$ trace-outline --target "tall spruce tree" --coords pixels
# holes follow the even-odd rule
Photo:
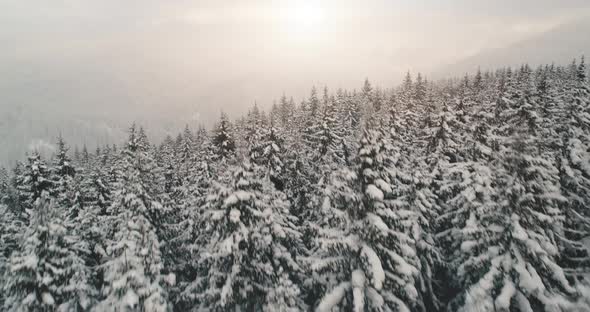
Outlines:
[[[257,178],[256,168],[246,161],[241,167],[233,171],[232,185],[228,188],[221,186],[212,189],[205,205],[200,220],[203,231],[198,241],[196,259],[202,266],[202,272],[192,284],[187,287],[184,294],[185,298],[193,304],[193,309],[265,311],[292,311],[305,309],[299,295],[299,288],[294,279],[301,270],[296,259],[297,251],[301,243],[301,235],[296,226],[296,218],[290,214],[284,195],[270,187],[269,181]]]
[[[390,169],[391,160],[387,153],[388,143],[376,130],[366,130],[361,142],[355,171],[345,170],[335,175],[322,208],[325,215],[323,222],[328,227],[321,230],[314,256],[309,260],[313,279],[312,283],[319,284],[317,289],[324,292],[323,298],[315,303],[318,311],[333,311],[337,306],[342,311],[406,311],[418,305],[418,293],[414,284],[418,271],[414,241],[405,233],[403,224],[410,212],[396,209],[392,202],[393,189]]]
[[[85,310],[91,308],[93,291],[87,280],[88,272],[82,261],[72,249],[70,236],[63,222],[63,215],[53,206],[55,202],[45,190],[35,202],[35,208],[29,224],[25,230],[22,243],[17,251],[12,254],[5,278],[4,289],[5,297],[4,308],[9,311],[37,311],[60,310],[68,311]]]
[[[162,205],[157,201],[153,190],[150,186],[153,180],[150,166],[152,162],[148,153],[147,140],[141,130],[137,131],[134,124],[130,130],[129,139],[118,167],[119,173],[119,179],[115,186],[116,190],[110,212],[111,216],[110,221],[114,230],[114,235],[108,243],[107,252],[109,259],[103,264],[104,276],[103,296],[97,306],[97,310],[104,311],[116,310],[127,311],[166,311],[167,305],[167,296],[163,287],[162,264],[160,245],[156,232],[159,218],[162,214]]]

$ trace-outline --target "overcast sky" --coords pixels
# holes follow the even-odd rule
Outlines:
[[[485,51],[493,51],[536,37],[559,27],[590,17],[590,0],[497,0],[493,1],[449,0],[331,0],[267,1],[207,0],[199,1],[177,0],[0,0],[0,108],[27,107],[43,113],[87,115],[96,118],[116,118],[127,120],[138,118],[182,118],[210,124],[222,108],[235,115],[243,112],[255,101],[267,107],[284,92],[299,100],[314,85],[351,88],[360,86],[365,77],[384,87],[390,87],[399,81],[405,71],[421,71],[427,75]],[[588,37],[588,29],[575,35]],[[569,59],[578,55],[554,56]]]
[[[507,1],[425,0],[354,1],[350,0],[300,1],[224,1],[84,0],[0,0],[0,68],[6,69],[2,78],[12,77],[11,85],[26,93],[26,84],[55,96],[56,101],[77,88],[106,88],[105,92],[99,92],[108,101],[128,102],[145,100],[147,93],[170,99],[192,97],[205,101],[209,97],[218,98],[217,92],[247,95],[242,101],[248,103],[257,98],[263,101],[285,92],[297,95],[314,83],[348,87],[356,86],[367,76],[380,84],[392,84],[407,70],[429,72],[485,50],[503,47],[547,31],[561,24],[588,17],[590,2],[583,0],[560,1],[538,0]],[[292,17],[300,7],[310,7],[314,10],[321,10],[321,20],[313,22],[312,29],[298,30]],[[81,96],[80,100],[92,102],[91,93]],[[242,103],[227,103],[229,108]]]

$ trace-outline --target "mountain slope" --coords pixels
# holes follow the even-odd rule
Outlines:
[[[485,51],[456,63],[444,66],[432,73],[435,78],[441,78],[450,75],[461,75],[468,72],[475,72],[479,66],[483,69],[493,69],[508,65],[517,66],[526,62],[533,66],[554,62],[558,64],[566,64],[583,55],[590,56],[590,36],[584,35],[590,33],[590,20],[584,19],[562,25],[542,34],[503,48],[493,50]]]

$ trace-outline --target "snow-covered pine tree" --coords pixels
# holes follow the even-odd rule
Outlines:
[[[312,158],[307,155],[305,150],[306,146],[297,138],[292,138],[290,143],[285,147],[285,178],[284,191],[291,204],[291,210],[295,215],[299,217],[301,222],[311,222],[315,220],[317,209],[314,208],[318,206],[318,194],[322,192],[320,191],[321,183],[321,174],[318,163],[313,161]]]
[[[264,130],[263,128],[265,127],[267,123],[256,102],[250,111],[249,111],[246,119],[245,132],[244,136],[247,144],[248,153],[249,157],[257,159],[263,153],[258,144],[260,143]]]
[[[137,131],[134,124],[130,130],[129,139],[119,164],[119,179],[114,187],[116,190],[108,219],[115,233],[108,243],[107,250],[108,259],[102,266],[104,274],[103,296],[95,309],[99,311],[166,311],[168,305],[166,293],[162,285],[164,279],[161,275],[162,265],[160,250],[160,244],[156,232],[159,219],[162,215],[162,205],[157,201],[151,185],[153,178],[150,167],[152,162],[147,152],[146,139],[141,130]]]
[[[561,152],[558,156],[561,190],[567,201],[561,204],[566,217],[564,235],[562,240],[563,254],[563,263],[571,274],[579,279],[581,273],[588,273],[590,269],[590,248],[582,242],[590,237],[590,185],[590,88],[588,84],[587,73],[583,57],[567,90],[566,103],[561,103],[561,118],[555,124],[562,136]]]
[[[424,79],[422,77],[421,73],[417,73],[416,80],[413,86],[414,88],[413,96],[416,103],[422,104],[423,102],[426,98],[426,83]]]
[[[257,178],[256,169],[246,160],[241,167],[233,171],[232,185],[228,188],[219,185],[213,188],[202,211],[200,226],[203,230],[196,243],[195,258],[202,266],[202,274],[185,290],[184,297],[193,304],[188,306],[194,310],[204,309],[230,311],[291,311],[304,310],[294,278],[301,272],[295,257],[301,245],[301,235],[296,226],[297,220],[290,214],[287,201],[282,193],[275,191],[268,181]]]
[[[361,117],[361,108],[358,102],[354,96],[344,91],[341,96],[336,97],[341,100],[341,120],[343,124],[343,128],[350,130],[356,129],[360,123]]]
[[[326,162],[328,164],[341,164],[345,162],[342,147],[342,130],[337,122],[337,112],[334,101],[327,99],[325,104],[321,108],[321,116],[318,122],[310,131],[314,132],[310,136],[310,147],[315,153],[315,160]]]
[[[454,112],[458,112],[459,110],[452,111],[447,105],[445,101],[442,106],[442,112],[440,113],[438,122],[435,128],[429,130],[428,139],[426,163],[434,172],[439,168],[443,168],[449,163],[459,162],[463,157],[459,147],[462,140],[462,138],[459,133],[460,127]]]
[[[279,120],[276,121],[280,123],[280,127],[286,130],[290,130],[292,128],[293,124],[292,124],[295,111],[295,104],[293,98],[287,99],[286,94],[285,96],[284,92],[280,99],[279,110]]]
[[[0,291],[0,307],[3,307],[5,295],[4,287],[7,279],[7,271],[12,253],[19,248],[21,238],[22,230],[25,226],[22,220],[7,205],[0,203]]]
[[[84,143],[80,158],[80,164],[83,166],[87,166],[90,162],[90,154],[86,145]]]
[[[558,171],[550,160],[544,158],[535,133],[538,120],[532,108],[531,97],[523,83],[524,90],[522,94],[518,94],[503,113],[506,123],[500,132],[505,134],[500,148],[501,166],[494,169],[494,183],[498,190],[497,207],[470,218],[467,224],[472,229],[473,238],[462,242],[461,248],[465,261],[459,266],[458,275],[461,283],[467,286],[459,311],[471,311],[476,308],[482,311],[570,311],[571,307],[569,300],[575,296],[575,291],[566,278],[563,270],[557,262],[559,256],[558,239],[563,231],[564,216],[558,205],[565,199],[560,195],[558,181]],[[485,235],[478,236],[475,232],[483,227]],[[521,75],[527,75],[525,69]]]
[[[368,78],[365,78],[363,86],[361,90],[362,103],[361,106],[363,110],[369,108],[374,111],[378,111],[379,109],[380,108],[376,107],[375,98],[375,91],[370,83]]]
[[[4,202],[3,201],[4,194],[7,194],[10,184],[10,178],[8,172],[5,167],[0,167],[0,202]]]
[[[374,94],[373,105],[373,110],[378,113],[384,107],[385,97],[385,93],[379,88],[375,88]]]
[[[341,129],[340,133],[343,157],[346,164],[350,164],[356,147],[355,145],[358,141],[357,137],[360,132],[358,128],[360,117],[359,109],[357,106],[358,103],[345,91],[339,88],[334,103],[337,113],[337,125],[338,129]]]
[[[318,97],[317,90],[315,86],[313,86],[311,90],[310,95],[308,102],[309,102],[309,108],[308,106],[309,112],[309,117],[313,117],[318,115],[316,114],[320,112],[320,101]]]
[[[89,278],[96,289],[99,289],[102,283],[102,273],[99,266],[106,255],[105,252],[105,239],[108,233],[104,231],[103,223],[107,217],[107,210],[111,205],[110,197],[111,191],[104,183],[101,177],[101,173],[96,169],[78,169],[76,176],[76,182],[79,186],[79,195],[74,201],[72,209],[70,209],[66,223],[67,228],[74,236],[74,247],[78,255],[83,259],[86,266],[91,269],[92,273]]]
[[[485,223],[480,222],[481,216],[491,213],[497,207],[495,201],[497,197],[495,192],[492,168],[485,163],[474,161],[453,164],[444,175],[448,188],[452,188],[453,197],[449,199],[446,211],[438,218],[437,222],[447,224],[446,228],[437,234],[437,239],[448,264],[446,272],[438,276],[443,276],[447,282],[445,286],[439,288],[445,292],[438,294],[441,299],[451,301],[451,307],[463,297],[455,298],[458,294],[462,296],[461,290],[466,281],[457,277],[457,269],[472,256],[468,251],[471,248],[486,249],[488,230]]]
[[[463,160],[462,151],[460,147],[463,141],[458,134],[457,120],[454,114],[446,104],[447,94],[442,94],[443,100],[443,106],[434,129],[427,129],[425,153],[414,160],[408,168],[415,168],[407,173],[410,178],[400,178],[400,184],[405,185],[404,200],[416,214],[416,221],[412,230],[412,237],[416,240],[418,256],[420,260],[420,290],[426,311],[436,311],[440,309],[442,304],[439,297],[441,289],[446,289],[440,284],[444,277],[445,266],[442,260],[442,252],[436,237],[436,233],[448,230],[451,225],[438,218],[448,210],[448,200],[454,196],[455,190],[448,187],[447,172],[450,166]]]
[[[316,305],[316,311],[332,311],[337,307],[342,311],[409,311],[417,305],[418,293],[414,285],[418,272],[414,242],[404,231],[404,224],[412,213],[394,208],[392,201],[393,190],[391,170],[391,160],[387,153],[388,145],[386,140],[379,132],[366,129],[361,142],[355,171],[343,170],[335,175],[328,190],[326,199],[322,207],[325,217],[321,224],[323,227],[317,240],[317,248],[309,263],[311,270],[312,283],[317,285],[315,290],[323,290],[324,296]]]
[[[3,167],[0,167],[0,204],[3,204],[13,211],[19,211],[20,209],[18,203],[18,194],[14,184],[15,176],[11,175],[7,169]]]
[[[230,121],[228,117],[225,113],[221,113],[220,119],[215,128],[212,140],[213,145],[215,148],[215,153],[217,157],[221,160],[226,160],[232,157],[235,153],[236,147],[232,131],[232,126]]]
[[[190,129],[187,124],[183,131],[179,144],[177,147],[177,162],[178,166],[176,171],[178,175],[177,176],[180,180],[185,185],[189,183],[187,180],[192,178],[194,173],[195,153],[195,137]]]
[[[53,159],[50,171],[50,180],[52,181],[53,187],[52,193],[57,199],[56,205],[66,210],[70,214],[74,215],[78,213],[77,208],[80,208],[75,205],[76,198],[79,194],[77,191],[77,186],[74,180],[76,174],[76,170],[68,154],[69,149],[66,144],[62,136],[60,135],[57,140],[57,149]],[[88,162],[84,163],[88,166]]]
[[[15,177],[16,181],[16,187],[19,199],[19,204],[26,214],[30,214],[32,209],[34,209],[36,200],[39,198],[44,191],[49,192],[53,192],[53,184],[50,178],[50,171],[38,152],[34,152],[28,157],[28,161],[19,175]]]
[[[63,222],[63,215],[60,214],[60,210],[53,207],[54,201],[47,192],[43,191],[40,197],[36,200],[30,223],[26,228],[23,236],[22,243],[12,255],[7,270],[3,291],[5,295],[4,309],[8,311],[47,311],[51,310],[78,311],[89,309],[92,303],[92,289],[85,277],[89,274],[82,261],[72,249],[70,236]]]
[[[256,132],[256,141],[251,142],[249,156],[252,162],[264,169],[263,174],[269,178],[277,190],[282,191],[284,190],[285,179],[284,174],[284,153],[283,149],[284,141],[280,135],[278,130],[274,124],[274,120],[271,120],[268,126],[260,126]]]
[[[442,209],[440,205],[438,196],[434,193],[432,178],[424,175],[421,171],[412,169],[421,166],[419,161],[408,162],[403,168],[404,162],[397,161],[399,167],[396,171],[394,188],[395,200],[393,204],[396,209],[411,211],[411,219],[404,225],[409,231],[410,237],[414,240],[419,272],[416,282],[419,298],[418,311],[437,311],[441,305],[439,294],[440,289],[445,287],[440,285],[440,273],[442,258],[438,243],[435,239],[436,220]]]
[[[406,110],[412,111],[415,103],[414,102],[415,97],[414,94],[414,84],[412,80],[412,77],[409,71],[408,71],[401,86],[398,98],[401,106]]]
[[[201,126],[196,134],[191,136],[191,152],[184,157],[173,159],[163,168],[163,176],[164,191],[159,196],[159,200],[165,208],[165,214],[161,215],[160,230],[157,236],[166,243],[161,246],[163,268],[162,273],[169,277],[174,276],[174,283],[167,286],[169,302],[174,303],[174,308],[180,311],[184,311],[188,308],[182,305],[180,295],[185,286],[196,277],[196,264],[192,263],[191,252],[192,245],[199,232],[195,224],[195,218],[198,213],[195,207],[199,207],[203,202],[212,174],[209,169],[213,159],[210,140],[205,129]],[[183,137],[189,137],[186,129]]]
[[[471,86],[471,91],[476,95],[480,95],[484,86],[483,76],[482,75],[481,69],[482,68],[478,67],[477,71],[474,77],[473,78],[473,82]]]

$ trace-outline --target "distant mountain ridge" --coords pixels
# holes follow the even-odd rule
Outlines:
[[[449,65],[443,66],[433,73],[434,78],[442,78],[452,75],[460,75],[476,71],[479,67],[484,70],[489,69],[494,69],[505,66],[518,66],[525,63],[535,66],[549,63],[566,64],[583,55],[590,57],[590,19],[581,19],[576,21],[561,25],[540,35],[535,36],[511,45],[507,47],[485,51],[471,57],[466,58],[459,62]]]

